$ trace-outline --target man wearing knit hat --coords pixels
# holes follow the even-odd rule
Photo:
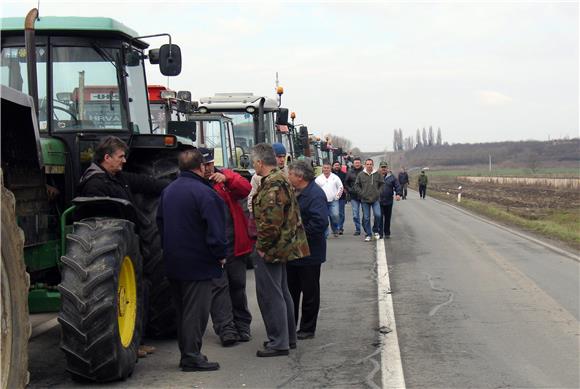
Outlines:
[[[287,152],[285,146],[281,143],[274,143],[273,142],[272,147],[274,150],[276,156],[277,164],[278,168],[283,172],[286,177],[288,176],[288,169],[286,165],[286,160]]]

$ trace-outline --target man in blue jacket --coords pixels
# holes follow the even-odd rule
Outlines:
[[[178,342],[181,354],[180,366],[183,371],[206,371],[219,369],[219,363],[209,361],[201,352],[202,340],[208,321],[211,305],[213,284],[212,279],[221,277],[225,262],[227,242],[225,232],[225,204],[204,178],[203,155],[197,150],[186,150],[179,157],[180,176],[165,189],[161,197],[157,215],[157,221],[162,238],[164,258],[167,276],[170,281],[174,303],[177,313]]]
[[[401,187],[397,179],[389,168],[387,162],[380,162],[380,169],[384,184],[383,184],[380,196],[380,201],[382,220],[380,224],[380,239],[384,238],[389,240],[391,233],[390,227],[391,223],[391,219],[393,204],[393,197],[395,194],[397,202],[400,200],[402,193]]]
[[[326,259],[326,245],[325,232],[328,227],[329,215],[326,196],[324,192],[315,182],[315,174],[310,164],[304,161],[295,161],[290,165],[288,179],[296,190],[301,216],[310,250],[310,255],[306,257],[292,261],[287,263],[287,273],[288,287],[294,303],[294,315],[297,325],[300,311],[300,297],[302,293],[302,306],[299,330],[297,332],[297,339],[301,340],[313,338],[315,334],[320,303],[320,277],[321,265]]]

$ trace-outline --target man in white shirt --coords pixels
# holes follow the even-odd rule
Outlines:
[[[339,200],[342,195],[343,189],[343,185],[339,177],[335,174],[331,172],[331,164],[328,162],[324,162],[322,170],[322,174],[317,177],[315,181],[318,186],[322,189],[326,195],[330,221],[330,226],[335,237],[339,236]]]

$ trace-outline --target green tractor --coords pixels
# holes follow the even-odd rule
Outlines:
[[[138,34],[116,21],[108,18],[46,17],[39,19],[37,10],[33,10],[24,18],[1,19],[1,71],[2,263],[2,388],[22,388],[27,382],[27,342],[30,332],[28,313],[57,311],[62,334],[61,347],[67,360],[67,369],[74,379],[104,382],[128,378],[134,370],[145,317],[147,330],[155,336],[175,332],[175,318],[161,260],[160,239],[154,219],[158,199],[140,195],[136,204],[114,198],[79,198],[76,189],[80,176],[91,162],[95,147],[103,136],[115,135],[129,144],[130,158],[124,169],[160,178],[173,178],[177,172],[177,154],[183,149],[193,147],[193,141],[170,134],[152,134],[145,73],[145,60],[158,65],[162,74],[172,76],[181,72],[181,54],[178,46],[170,43],[151,50]],[[145,292],[149,298],[149,311],[144,313]]]

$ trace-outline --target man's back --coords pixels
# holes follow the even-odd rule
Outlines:
[[[223,201],[204,179],[194,173],[185,171],[164,190],[159,206],[157,219],[163,238],[164,256],[168,277],[181,280],[199,280],[215,278],[221,276],[221,270],[217,261],[226,257],[225,214],[225,205]]]

